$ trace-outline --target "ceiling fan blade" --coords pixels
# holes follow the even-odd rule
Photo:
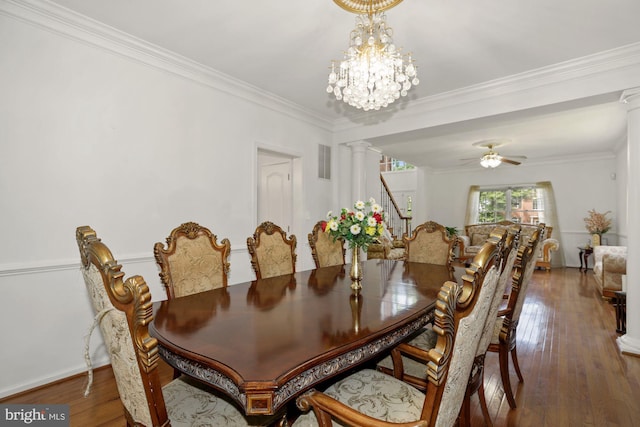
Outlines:
[[[519,165],[522,163],[511,159],[503,158],[500,160],[504,163],[506,163],[514,165]]]

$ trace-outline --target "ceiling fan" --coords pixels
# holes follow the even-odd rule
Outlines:
[[[502,156],[496,151],[493,149],[504,144],[504,142],[500,140],[490,140],[486,141],[480,141],[473,144],[475,146],[489,149],[484,153],[480,159],[480,165],[486,168],[497,168],[500,164],[505,163],[513,165],[520,165],[522,160],[526,160],[526,156],[511,156],[511,158],[507,158]],[[472,161],[476,159],[468,159]]]

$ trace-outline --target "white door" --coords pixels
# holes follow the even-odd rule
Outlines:
[[[280,227],[289,234],[292,222],[292,184],[291,177],[292,163],[290,159],[284,159],[278,163],[260,165],[260,180],[258,186],[258,223],[265,221],[271,221]]]

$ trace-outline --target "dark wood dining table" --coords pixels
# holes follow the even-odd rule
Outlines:
[[[363,261],[362,290],[356,295],[350,288],[349,265],[322,268],[234,285],[179,298],[154,303],[155,317],[149,332],[158,340],[161,357],[178,370],[215,388],[233,398],[247,415],[273,415],[283,411],[287,403],[308,389],[332,377],[382,355],[405,338],[416,332],[432,319],[437,293],[450,274],[445,266],[386,260]]]

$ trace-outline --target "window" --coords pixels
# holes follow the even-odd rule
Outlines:
[[[478,217],[478,223],[488,223],[506,220],[526,224],[537,224],[545,221],[544,214],[544,200],[541,189],[536,186],[525,186],[521,187],[515,187],[491,189],[480,189],[479,194]]]
[[[387,156],[382,155],[380,162],[380,172],[396,171],[403,170],[415,169],[415,166],[400,160]]]

